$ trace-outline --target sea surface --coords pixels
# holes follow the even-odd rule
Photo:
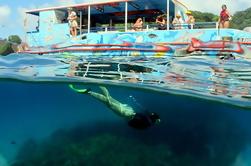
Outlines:
[[[1,101],[0,114],[0,166],[128,166],[251,166],[251,160],[251,63],[249,59],[233,55],[199,55],[174,57],[170,56],[107,56],[77,57],[66,54],[61,54],[48,56],[21,54],[13,54],[0,58],[0,97]],[[69,83],[83,89],[87,88],[96,92],[100,92],[99,86],[105,86],[109,91],[111,96],[122,103],[127,104],[134,108],[136,112],[146,111],[159,113],[162,123],[145,130],[138,130],[129,127],[126,120],[116,115],[102,103],[88,95],[76,93],[69,88]]]

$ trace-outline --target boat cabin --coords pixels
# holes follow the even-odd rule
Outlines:
[[[184,5],[176,0],[158,0],[160,1],[152,0],[108,0],[106,1],[91,3],[85,3],[72,5],[38,9],[31,10],[26,12],[28,20],[30,20],[29,25],[32,29],[27,30],[27,42],[32,46],[43,46],[63,42],[70,38],[70,31],[67,18],[69,8],[70,8],[77,13],[78,21],[78,35],[89,33],[99,33],[124,32],[133,31],[132,26],[139,17],[143,19],[144,24],[143,28],[144,30],[157,29],[155,21],[160,14],[167,18],[166,24],[167,30],[172,29],[170,23],[178,12],[185,20],[185,12],[187,9]]]
[[[27,33],[26,41],[30,47],[43,47],[61,43],[76,44],[120,44],[124,42],[141,43],[184,43],[191,42],[192,37],[204,41],[221,40],[228,38],[234,41],[250,41],[251,34],[247,32],[234,29],[219,29],[216,22],[209,22],[203,23],[199,22],[192,25],[184,24],[178,24],[179,28],[178,28],[171,24],[175,16],[179,14],[183,20],[187,19],[185,14],[188,9],[186,6],[177,0],[105,0],[101,2],[94,2],[46,8],[30,10],[26,12],[28,19],[26,19],[25,24],[27,27],[31,27],[32,29],[26,28]],[[67,18],[69,14],[69,9],[73,10],[77,14],[78,30],[77,38],[70,35],[70,28]],[[165,29],[159,30],[156,20],[156,18],[161,15],[162,15],[166,21]],[[142,18],[143,22],[143,27],[138,31],[132,26],[138,18]]]

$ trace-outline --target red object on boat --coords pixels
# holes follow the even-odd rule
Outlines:
[[[107,51],[130,51],[149,52],[167,52],[171,50],[171,48],[167,46],[157,45],[153,44],[152,47],[153,48],[147,48],[141,47],[143,48],[135,47],[131,47],[131,44],[126,43],[123,45],[109,45],[103,44],[93,45],[84,44],[86,45],[74,45],[66,47],[58,47],[54,46],[54,48],[47,50],[49,49],[41,50],[30,50],[19,52],[19,53],[38,54],[47,54],[54,53],[73,52],[93,52],[91,51],[95,52],[100,51],[98,52]],[[121,46],[119,47],[103,47],[105,46]],[[89,48],[91,47],[89,46],[97,46],[95,47]],[[73,46],[75,47],[72,47]]]
[[[129,47],[133,46],[131,43],[125,42],[122,44],[75,44],[67,46],[63,46],[61,47],[57,45],[53,45],[52,48],[55,49],[59,49],[73,47],[114,47],[112,46],[119,47]]]
[[[190,43],[187,49],[187,52],[190,53],[197,51],[212,51],[227,52],[231,52],[240,54],[244,53],[244,51],[239,42],[234,42],[221,40],[217,41],[203,42],[195,38],[192,38]]]

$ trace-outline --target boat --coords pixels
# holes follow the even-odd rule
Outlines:
[[[205,42],[216,41],[222,42],[226,39],[230,39],[232,43],[236,43],[236,48],[228,50],[238,53],[242,53],[242,45],[251,47],[251,33],[245,31],[234,29],[219,29],[217,22],[197,23],[193,25],[181,24],[178,29],[170,23],[178,12],[182,16],[183,20],[186,20],[185,12],[189,9],[186,6],[177,0],[163,0],[159,1],[153,0],[108,0],[106,1],[75,4],[73,5],[44,8],[30,10],[26,12],[27,17],[26,22],[26,27],[30,19],[35,30],[27,31],[26,36],[26,41],[31,49],[20,51],[20,53],[37,54],[48,54],[69,53],[73,55],[112,55],[117,56],[126,55],[139,56],[137,55],[156,56],[165,56],[172,55],[176,47],[187,47],[191,42],[193,43],[192,39],[197,39]],[[77,12],[79,27],[77,37],[71,37],[67,17],[67,11],[70,8]],[[159,30],[154,20],[160,15],[165,15],[167,19],[166,30]],[[138,17],[143,18],[144,25],[141,31],[137,31],[133,30],[132,25]],[[202,48],[206,51],[217,48]],[[202,50],[201,46],[200,48],[192,48],[195,50]],[[237,52],[234,50],[240,48]]]

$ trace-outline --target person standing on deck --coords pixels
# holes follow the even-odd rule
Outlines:
[[[231,21],[231,16],[228,10],[227,11],[227,7],[224,3],[224,5],[222,5],[222,11],[220,12],[220,16],[218,21],[219,25],[219,28],[229,28],[230,21],[229,23],[230,19]]]
[[[177,13],[175,18],[173,19],[172,23],[174,27],[174,29],[183,29],[182,24],[184,24],[184,21],[179,13]]]
[[[77,29],[78,25],[77,20],[77,15],[75,11],[74,12],[72,8],[68,8],[68,17],[67,19],[69,23],[70,29],[70,35],[71,33],[72,37],[76,37],[77,35]]]
[[[186,23],[188,24],[188,28],[191,29],[193,28],[191,27],[193,27],[195,23],[195,19],[192,14],[192,12],[188,10],[187,12],[186,10],[186,14],[188,18],[187,17]]]
[[[138,129],[145,129],[150,127],[156,124],[160,123],[160,118],[158,114],[153,112],[149,113],[149,112],[136,113],[131,106],[122,103],[115,99],[111,96],[106,88],[102,86],[98,87],[101,89],[102,93],[97,93],[90,90],[92,89],[77,89],[71,84],[68,86],[73,90],[78,93],[86,94],[91,96],[105,104],[108,108],[110,108],[113,112],[119,116],[124,118],[128,121],[128,125],[131,127]]]

